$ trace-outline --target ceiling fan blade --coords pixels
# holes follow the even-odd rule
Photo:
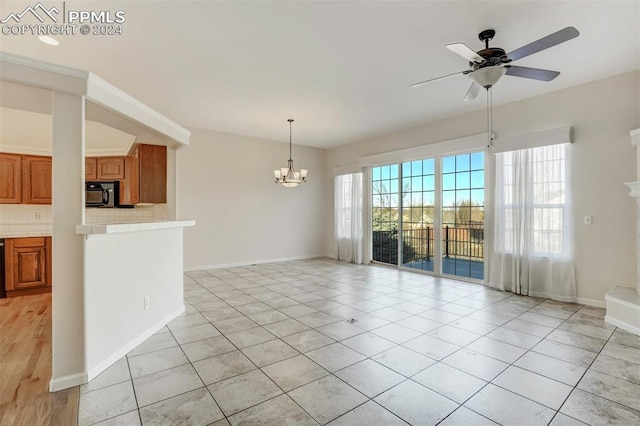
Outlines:
[[[513,61],[517,60],[567,41],[577,37],[580,34],[576,28],[572,27],[567,27],[547,36],[519,48],[507,54],[508,58]]]
[[[415,83],[409,86],[414,88],[431,82],[448,78],[459,75],[464,75],[468,74],[472,71],[470,70],[466,70],[464,71],[458,72],[438,77],[423,81]]]
[[[513,76],[526,78],[544,81],[550,81],[556,78],[561,72],[555,71],[527,67],[513,66],[507,66],[506,74]]]
[[[461,56],[471,62],[481,63],[485,62],[485,59],[463,43],[455,43],[446,45],[448,49]]]
[[[480,91],[481,87],[476,84],[472,82],[465,96],[464,101],[467,101],[475,99]]]

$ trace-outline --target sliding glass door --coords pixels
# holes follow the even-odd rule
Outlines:
[[[390,264],[397,265],[398,259],[398,234],[399,220],[398,216],[399,206],[399,186],[398,165],[386,165],[388,166],[374,167],[372,171],[372,258],[375,261]]]
[[[372,260],[405,268],[416,269],[439,275],[449,275],[479,280],[484,280],[484,151],[429,158],[372,168]]]
[[[403,246],[402,266],[417,269],[434,272],[435,236],[435,194],[435,160],[434,158],[402,163],[402,233],[401,238]]]
[[[443,157],[442,163],[442,273],[482,280],[484,276],[484,152],[473,153]]]

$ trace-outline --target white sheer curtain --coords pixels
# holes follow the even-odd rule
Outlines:
[[[354,173],[336,176],[334,184],[335,196],[335,227],[336,253],[337,259],[359,264],[363,263],[363,237],[362,214],[363,195],[362,185],[363,173]]]
[[[500,153],[496,154],[495,221],[494,220],[495,236],[494,250],[491,257],[489,284],[494,287],[520,294],[571,302],[577,301],[572,249],[570,201],[568,143]]]

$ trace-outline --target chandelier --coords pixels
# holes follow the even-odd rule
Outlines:
[[[275,182],[276,184],[280,183],[285,187],[295,187],[302,183],[306,183],[308,171],[307,169],[300,169],[300,171],[295,171],[291,154],[292,148],[292,125],[293,119],[288,119],[290,127],[290,157],[288,161],[288,167],[284,167],[279,169],[274,170]]]

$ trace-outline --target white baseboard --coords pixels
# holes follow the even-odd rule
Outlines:
[[[87,371],[86,375],[87,377],[87,382],[92,380],[144,341],[158,331],[168,323],[177,317],[185,311],[184,304],[182,307],[168,315],[146,330],[134,339],[117,351],[96,366]]]
[[[257,260],[250,260],[230,263],[195,266],[185,267],[182,271],[187,272],[211,269],[228,268],[233,267],[254,265],[259,264],[263,264],[283,262],[299,260],[304,260],[318,258],[323,258],[328,256],[322,254],[312,255],[301,256],[282,258],[271,259]]]
[[[56,392],[65,389],[81,385],[81,384],[86,383],[86,373],[82,372],[69,375],[58,378],[52,378],[49,383],[49,392]]]
[[[584,298],[580,298],[580,296],[578,299],[578,303],[590,306],[601,308],[606,308],[606,302],[603,300],[599,300]]]
[[[605,315],[605,322],[612,325],[620,328],[631,333],[635,334],[640,336],[640,327],[635,326],[619,320],[608,315]]]

